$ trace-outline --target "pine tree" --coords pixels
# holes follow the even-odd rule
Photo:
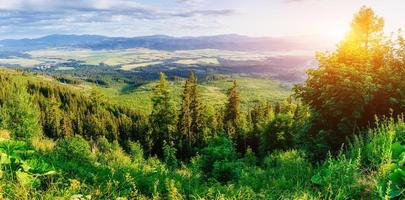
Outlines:
[[[228,94],[228,104],[227,102],[224,118],[224,122],[225,128],[228,134],[231,138],[234,138],[236,133],[239,131],[239,123],[241,118],[240,103],[240,96],[238,91],[237,90],[237,82],[235,81],[234,80],[232,88],[229,89]]]
[[[191,143],[191,127],[193,119],[192,120],[191,101],[191,86],[190,80],[186,80],[184,87],[181,108],[179,118],[179,126],[178,124],[179,131],[183,139],[184,137],[187,142],[185,143]],[[188,145],[186,146],[190,146],[192,145]]]
[[[152,135],[154,142],[154,146],[153,151],[160,156],[164,155],[163,154],[162,149],[164,141],[170,143],[175,140],[174,135],[176,128],[177,119],[176,118],[176,110],[170,94],[170,88],[169,83],[166,79],[164,74],[160,72],[160,79],[157,85],[153,88],[154,95],[152,99],[153,109],[150,117],[152,129]]]
[[[194,72],[192,72],[189,79],[192,84],[191,85],[191,101],[190,108],[192,116],[192,120],[191,129],[193,134],[193,139],[192,141],[196,144],[203,144],[203,134],[206,123],[205,124],[204,113],[205,108],[203,104],[201,99],[201,95],[198,88],[197,79]]]
[[[194,147],[203,145],[203,137],[205,125],[205,121],[203,113],[204,112],[204,108],[201,101],[201,96],[198,89],[197,79],[193,71],[188,78],[185,83],[183,93],[183,98],[180,112],[179,121],[179,125],[178,127],[181,135],[184,139],[183,140],[182,148],[183,150],[182,155],[188,157],[192,152]]]

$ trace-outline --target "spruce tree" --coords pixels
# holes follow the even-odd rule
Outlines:
[[[205,122],[204,112],[205,108],[202,102],[200,92],[198,88],[197,79],[194,72],[193,71],[190,75],[189,81],[192,83],[191,86],[191,101],[190,108],[192,116],[192,121],[191,128],[193,135],[194,133],[192,140],[195,144],[202,144],[203,140],[203,134],[206,123]]]
[[[183,139],[182,142],[182,154],[187,157],[193,152],[193,147],[200,146],[203,144],[203,138],[205,122],[203,113],[204,108],[201,101],[201,96],[198,89],[197,79],[193,71],[191,73],[188,80],[187,79],[184,86],[182,103],[179,118],[179,131]]]
[[[237,82],[235,81],[234,80],[233,85],[229,90],[228,93],[228,102],[226,106],[224,117],[224,123],[227,134],[232,138],[233,138],[237,135],[235,135],[239,130],[239,123],[241,118],[240,103],[240,96],[238,91],[237,90]]]
[[[153,108],[150,119],[152,128],[152,136],[154,143],[153,151],[160,156],[164,155],[163,154],[162,149],[164,141],[171,143],[175,139],[173,134],[176,129],[177,118],[176,120],[176,110],[172,98],[170,94],[170,86],[163,73],[160,73],[160,79],[156,86],[154,87],[153,91],[154,93],[152,98]]]

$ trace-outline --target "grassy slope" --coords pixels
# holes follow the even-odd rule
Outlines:
[[[208,103],[214,106],[223,105],[226,101],[226,95],[227,91],[232,85],[232,80],[237,80],[241,96],[242,105],[245,109],[251,106],[256,102],[261,101],[268,101],[273,102],[282,101],[291,94],[291,86],[286,84],[271,80],[250,78],[246,77],[237,77],[232,79],[219,80],[215,81],[210,81],[202,83],[200,87],[204,102]],[[128,91],[126,89],[129,85],[118,84],[109,88],[100,88],[101,93],[102,93],[113,101],[111,102],[127,105],[141,111],[150,112],[152,107],[151,101],[152,93],[152,89],[155,83],[150,83],[138,87],[132,90]],[[178,82],[171,82],[173,87],[173,95],[176,101],[178,105],[181,99],[182,88],[185,82],[182,81]]]

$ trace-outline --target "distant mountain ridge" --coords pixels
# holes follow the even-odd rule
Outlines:
[[[320,41],[318,37],[251,37],[234,34],[193,37],[175,37],[163,35],[159,35],[132,37],[111,37],[96,35],[67,35],[55,34],[33,39],[12,39],[0,40],[0,51],[25,51],[48,48],[87,48],[95,50],[130,49],[131,48],[143,48],[172,51],[179,50],[214,49],[237,51],[280,51],[303,50],[316,50],[328,48],[331,46]]]

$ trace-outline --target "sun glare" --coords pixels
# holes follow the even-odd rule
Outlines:
[[[335,28],[331,29],[330,28],[326,34],[326,36],[330,38],[333,42],[337,42],[342,40],[346,35],[349,31],[349,28],[346,26],[336,26]]]

